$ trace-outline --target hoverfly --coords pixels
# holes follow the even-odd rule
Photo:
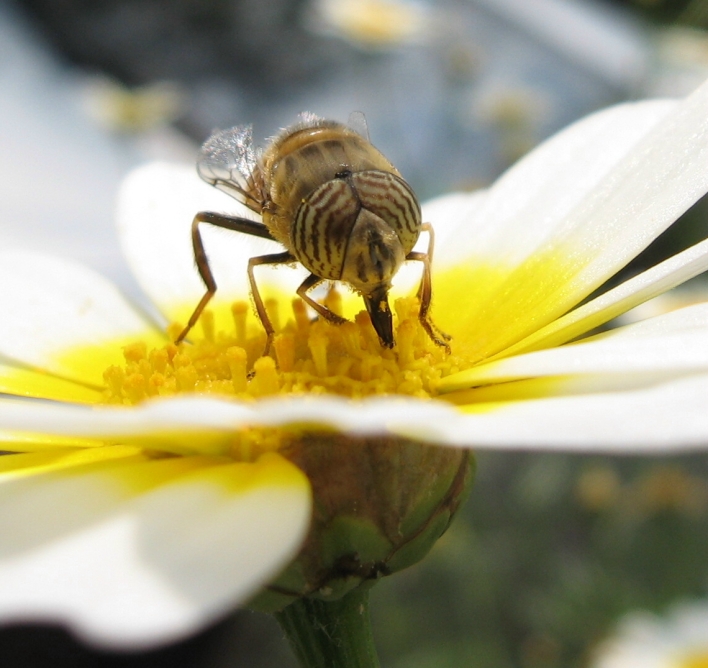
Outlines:
[[[198,228],[203,223],[280,242],[286,251],[249,258],[247,272],[256,312],[267,334],[266,355],[275,333],[257,286],[253,269],[261,265],[302,264],[310,273],[295,292],[323,319],[338,325],[347,321],[308,295],[309,291],[324,281],[343,281],[361,295],[382,347],[394,347],[392,314],[387,300],[392,278],[404,261],[419,261],[424,267],[418,294],[420,323],[434,343],[449,350],[449,336],[439,331],[430,320],[431,266],[434,239],[432,225],[422,222],[418,199],[395,167],[370,143],[363,114],[353,113],[347,125],[301,113],[299,122],[274,137],[263,151],[253,147],[251,126],[239,126],[212,134],[202,147],[196,168],[202,179],[230,195],[261,216],[262,222],[210,212],[198,212],[193,220],[191,230],[195,261],[206,291],[176,342],[184,340],[217,289]],[[428,252],[412,251],[422,230],[429,234]]]

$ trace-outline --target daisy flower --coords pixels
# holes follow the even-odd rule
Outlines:
[[[708,269],[708,239],[604,292],[596,292],[708,190],[708,83],[684,101],[647,101],[617,106],[584,119],[544,143],[483,192],[445,196],[422,207],[436,231],[432,318],[451,338],[451,354],[431,342],[417,321],[416,267],[402,269],[393,290],[397,348],[382,349],[357,296],[331,291],[321,298],[349,320],[342,326],[312,320],[293,291],[303,278],[297,267],[263,268],[258,282],[276,331],[272,357],[262,357],[265,333],[248,306],[247,258],[270,251],[269,242],[218,230],[205,230],[205,246],[220,290],[187,343],[172,343],[205,289],[195,269],[188,227],[197,210],[218,210],[244,216],[239,204],[199,181],[191,168],[150,164],[128,177],[119,202],[118,221],[125,252],[139,282],[166,322],[156,324],[101,277],[60,258],[5,252],[0,263],[0,391],[0,438],[6,455],[0,461],[0,619],[61,619],[89,640],[107,645],[149,646],[196,630],[242,602],[280,612],[282,625],[292,630],[298,619],[287,617],[298,601],[309,609],[351,599],[380,577],[419,560],[449,524],[471,480],[469,448],[535,448],[632,453],[700,449],[708,443],[708,304],[698,304],[596,335],[598,326]]]
[[[592,668],[705,668],[708,664],[708,604],[704,601],[677,605],[668,615],[661,617],[648,613],[633,612],[622,619],[615,634],[598,647]]]

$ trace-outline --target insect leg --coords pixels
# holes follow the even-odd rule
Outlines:
[[[182,342],[198,320],[201,314],[216,291],[217,287],[210,268],[199,230],[199,223],[208,223],[215,226],[268,239],[273,239],[265,225],[259,222],[210,212],[201,212],[196,214],[192,222],[191,232],[194,255],[198,271],[207,289],[191,316],[187,324],[175,341],[176,344]]]
[[[421,231],[427,231],[429,236],[428,248],[426,252],[420,252],[412,251],[406,256],[406,260],[419,261],[423,264],[423,273],[417,296],[420,302],[419,321],[430,338],[436,345],[443,347],[450,353],[450,346],[445,342],[452,340],[450,336],[439,329],[430,319],[429,312],[432,293],[431,265],[434,247],[434,234],[432,226],[428,223],[424,223],[421,227]]]
[[[262,265],[285,264],[290,263],[295,261],[295,257],[288,252],[266,255],[249,258],[248,266],[248,275],[251,291],[258,316],[266,332],[267,338],[266,344],[263,356],[268,355],[275,331],[266,311],[263,301],[257,286],[253,270],[255,266]]]
[[[314,274],[310,274],[297,289],[297,294],[322,317],[332,324],[342,324],[348,321],[346,319],[336,314],[329,309],[315,301],[305,293],[315,287],[324,280]]]

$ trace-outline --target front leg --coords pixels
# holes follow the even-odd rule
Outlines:
[[[263,223],[247,219],[228,216],[210,212],[198,212],[192,221],[191,232],[193,249],[195,261],[199,274],[207,289],[188,321],[187,325],[175,340],[176,345],[181,343],[196,323],[205,308],[215,293],[217,286],[210,268],[199,229],[199,223],[207,223],[218,227],[259,237],[274,240],[267,228]]]
[[[406,256],[406,260],[413,261],[420,261],[423,265],[423,273],[417,295],[420,302],[419,313],[419,321],[431,340],[437,345],[445,348],[447,353],[451,352],[450,347],[447,342],[451,340],[451,336],[443,332],[434,324],[430,318],[429,312],[432,296],[431,264],[434,247],[434,235],[433,228],[428,222],[421,226],[422,231],[427,231],[429,235],[429,240],[427,252],[411,252]]]
[[[305,303],[312,307],[316,312],[330,323],[339,325],[344,324],[347,320],[311,298],[307,293],[309,291],[325,280],[311,273],[298,288],[296,292]]]
[[[262,265],[289,264],[296,261],[295,257],[288,252],[266,255],[249,258],[248,266],[248,275],[251,291],[258,316],[266,332],[267,339],[264,351],[262,356],[268,356],[275,332],[271,321],[267,313],[254,276],[254,267]]]

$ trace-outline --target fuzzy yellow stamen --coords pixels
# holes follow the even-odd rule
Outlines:
[[[274,298],[270,298],[265,300],[265,306],[266,310],[269,315],[273,328],[275,332],[279,332],[281,328],[280,325],[280,321],[279,304],[278,300]]]
[[[260,357],[253,365],[254,376],[250,386],[251,394],[258,397],[276,394],[279,389],[279,376],[275,362],[271,357]]]
[[[341,316],[343,311],[343,304],[341,294],[335,289],[330,289],[327,294],[324,301],[324,306],[334,313]]]
[[[292,300],[292,316],[286,319],[282,301],[268,300],[267,310],[276,330],[269,357],[261,357],[266,345],[265,332],[245,301],[232,304],[233,331],[219,331],[212,312],[205,310],[187,342],[176,345],[172,343],[150,350],[140,340],[123,348],[125,365],[109,367],[104,374],[106,403],[133,404],[151,397],[172,395],[183,391],[234,396],[244,401],[275,394],[331,393],[356,398],[376,394],[402,393],[420,397],[435,396],[439,379],[459,368],[459,361],[432,343],[418,321],[419,302],[414,298],[402,298],[395,301],[395,336],[397,344],[393,349],[382,348],[366,310],[357,314],[353,322],[333,325],[323,320],[310,321],[306,307],[300,299]],[[332,289],[325,299],[326,306],[335,313],[342,313],[341,295]],[[168,329],[168,336],[174,340],[181,330],[181,325],[173,323]]]
[[[308,345],[315,368],[315,372],[318,376],[323,378],[327,376],[327,349],[329,342],[328,333],[323,327],[327,328],[327,324],[318,322],[312,329],[308,341]]]
[[[215,329],[214,317],[212,312],[208,310],[204,311],[200,320],[201,325],[204,333],[204,339],[210,342],[214,342],[215,336]]]
[[[235,326],[236,340],[238,345],[244,345],[246,340],[246,326],[248,311],[248,303],[240,301],[234,303],[231,308]]]
[[[245,393],[247,389],[247,355],[245,349],[235,346],[226,349],[225,354],[231,376],[231,380],[234,391],[237,394]]]
[[[291,334],[281,334],[274,337],[273,346],[279,367],[282,372],[290,372],[294,370],[295,364],[295,337]]]

